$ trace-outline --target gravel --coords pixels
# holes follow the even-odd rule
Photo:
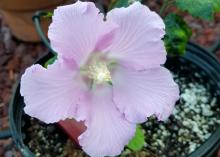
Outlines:
[[[53,124],[49,125],[44,124],[33,118],[31,118],[27,116],[26,119],[25,126],[24,124],[23,131],[25,132],[25,136],[24,139],[30,150],[34,153],[36,157],[57,157],[55,156],[64,157],[83,157],[83,152],[79,150],[75,144],[70,141],[67,137],[57,126]]]
[[[153,116],[149,121],[144,124],[144,128],[146,132],[146,151],[151,150],[156,156],[161,157],[183,157],[193,152],[194,151],[205,142],[220,124],[220,114],[219,101],[216,94],[220,91],[216,91],[213,82],[207,80],[205,73],[197,73],[201,70],[197,69],[195,74],[186,67],[181,67],[182,71],[178,74],[174,72],[174,76],[175,80],[179,85],[181,93],[180,99],[175,108],[172,115],[164,122],[158,122]]]
[[[219,101],[217,95],[218,91],[215,90],[214,82],[207,80],[205,73],[201,72],[199,74],[200,69],[193,69],[198,72],[193,73],[186,67],[180,65],[181,71],[174,70],[173,75],[175,80],[179,85],[181,93],[180,99],[176,105],[172,115],[164,122],[158,122],[154,116],[150,117],[148,121],[142,125],[143,130],[145,134],[145,140],[146,142],[144,148],[138,152],[132,152],[126,148],[121,156],[126,157],[184,157],[194,151],[205,142],[220,124],[220,114]],[[76,146],[69,141],[66,136],[59,131],[55,125],[46,125],[32,118],[27,123],[28,129],[24,130],[26,132],[27,136],[25,140],[29,147],[35,154],[37,156],[53,157],[54,153],[59,155],[59,157],[70,157],[74,154],[77,156],[87,157],[82,151],[78,150]],[[190,73],[190,75],[185,75]]]

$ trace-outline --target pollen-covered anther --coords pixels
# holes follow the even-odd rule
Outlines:
[[[94,82],[99,84],[102,83],[107,82],[111,82],[112,78],[111,80],[111,75],[109,70],[107,66],[104,62],[101,62],[93,64],[88,67],[88,77],[94,80]]]

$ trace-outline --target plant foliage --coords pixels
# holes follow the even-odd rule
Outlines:
[[[164,20],[166,27],[166,34],[164,38],[165,46],[168,53],[172,55],[183,55],[185,52],[186,46],[192,34],[192,32],[190,28],[181,17],[175,14],[171,13],[166,16]]]
[[[145,138],[144,133],[140,125],[138,125],[136,129],[136,133],[134,137],[129,143],[127,146],[129,148],[134,151],[138,151],[142,149],[145,143]]]
[[[199,17],[203,19],[209,20],[213,19],[213,17],[214,13],[220,11],[220,0],[175,0],[176,2],[177,7],[182,10],[187,11],[193,16],[195,17]]]

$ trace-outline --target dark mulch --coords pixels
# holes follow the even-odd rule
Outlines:
[[[4,21],[3,17],[0,14],[0,130],[3,130],[8,129],[9,125],[8,120],[8,109],[10,97],[12,93],[13,86],[15,82],[19,80],[21,75],[27,67],[31,65],[38,57],[46,53],[47,53],[47,49],[40,43],[35,44],[31,43],[27,43],[20,41],[16,40],[12,35],[9,28],[7,26]],[[14,147],[11,147],[12,139],[7,139],[9,140],[0,140],[0,157],[4,156],[7,157],[20,157]]]

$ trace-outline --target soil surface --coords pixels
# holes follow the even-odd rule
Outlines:
[[[167,61],[167,67],[172,71],[175,81],[179,85],[181,93],[180,98],[175,107],[173,114],[165,122],[158,122],[155,117],[150,117],[148,121],[142,125],[142,129],[145,135],[145,145],[141,151],[133,152],[126,148],[120,157],[185,157],[193,152],[203,144],[217,128],[220,124],[220,114],[219,99],[220,91],[216,87],[214,82],[207,77],[206,73],[200,72],[202,71],[189,62],[179,63],[178,65],[175,58],[175,65],[171,63],[174,59]],[[37,157],[39,156],[52,157],[56,155],[60,157],[71,157],[75,156],[84,157],[89,157],[84,153],[77,149],[76,145],[72,144],[67,138],[59,129],[56,125],[46,125],[33,118],[25,117],[24,125],[22,129],[25,134],[25,143]],[[190,76],[186,75],[192,73]]]
[[[9,127],[8,120],[8,109],[10,97],[12,93],[13,86],[16,81],[19,80],[21,75],[27,67],[31,65],[38,58],[43,55],[49,51],[40,43],[28,43],[20,41],[14,38],[10,31],[10,30],[4,20],[4,16],[0,15],[0,130],[4,130]],[[193,18],[186,13],[181,13],[184,17],[188,23],[193,29],[193,35],[191,40],[207,48],[211,46],[220,36],[220,14],[216,14],[214,21],[204,21],[197,19]],[[20,157],[19,153],[16,150],[13,144],[11,138],[6,140],[0,140],[0,157]],[[145,0],[145,4],[146,4],[153,10],[158,11],[161,5],[161,0],[157,1]],[[169,10],[176,12],[176,8],[169,8]],[[220,157],[220,153],[218,153],[218,157]],[[218,54],[220,57],[220,50]]]

